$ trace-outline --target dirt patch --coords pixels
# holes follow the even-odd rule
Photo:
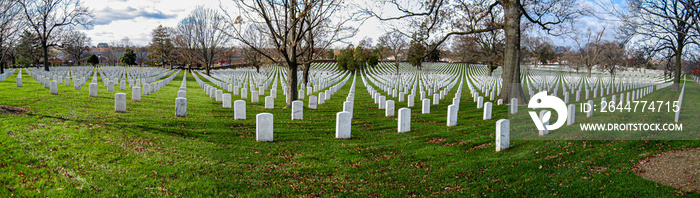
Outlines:
[[[21,107],[17,107],[11,106],[0,105],[0,115],[18,115],[23,114],[29,111],[29,109]]]
[[[700,192],[700,160],[698,160],[700,156],[700,150],[696,149],[691,150],[675,151],[655,155],[641,161],[636,165],[633,168],[636,174],[644,178],[685,191],[689,191]]]

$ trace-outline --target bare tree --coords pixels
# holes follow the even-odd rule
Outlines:
[[[40,41],[41,47],[43,51],[44,69],[49,72],[49,47],[56,45],[56,38],[54,38],[54,34],[60,34],[61,29],[67,26],[82,25],[89,25],[92,20],[92,10],[82,6],[80,0],[19,0],[19,2],[25,15],[29,26],[36,34]]]
[[[0,65],[0,74],[4,73],[5,64],[6,58],[9,52],[13,50],[13,45],[18,37],[16,35],[19,30],[19,26],[18,21],[16,16],[18,13],[19,7],[15,0],[0,0]]]
[[[102,55],[104,63],[105,62],[111,65],[116,65],[121,54],[122,51],[123,53],[123,50],[117,47],[109,45]]]
[[[134,54],[135,52],[137,62],[139,67],[142,67],[145,62],[148,58],[149,52],[149,47],[147,46],[143,46],[145,47],[135,47],[134,50]]]
[[[387,48],[394,57],[394,61],[397,75],[399,74],[399,68],[400,56],[401,52],[405,49],[408,44],[405,35],[400,32],[396,30],[390,32],[388,32],[379,38],[379,43],[383,46]]]
[[[501,64],[503,63],[503,51],[504,39],[502,31],[495,31],[463,36],[459,38],[456,44],[459,51],[460,50],[467,60],[486,64],[488,69],[488,75],[492,77],[492,72]]]
[[[216,56],[223,52],[222,45],[228,42],[229,38],[226,33],[227,29],[224,16],[220,14],[217,10],[206,8],[202,6],[198,6],[184,19],[178,24],[178,33],[184,37],[187,37],[187,41],[191,42],[195,53],[205,66],[207,75],[209,75],[211,67],[215,61]]]
[[[594,34],[589,28],[586,32],[587,33],[570,35],[571,39],[577,44],[575,64],[583,65],[587,69],[588,73],[588,77],[591,77],[591,72],[594,66],[599,63],[599,58],[602,52],[601,44],[603,35],[606,29],[603,29],[597,33]]]
[[[89,53],[90,45],[92,41],[86,34],[78,31],[67,31],[63,36],[62,43],[61,47],[68,56],[68,58],[75,60],[78,65],[80,64],[82,60],[87,58]]]
[[[301,58],[303,76],[302,79],[304,85],[308,85],[310,68],[313,61],[323,56],[323,51],[327,50],[333,43],[341,42],[355,35],[357,30],[343,25],[352,20],[352,17],[337,19],[338,21],[334,22],[328,18],[324,18],[326,14],[319,12],[311,12],[312,14],[303,18],[303,22],[310,28],[303,41],[303,47],[302,47],[304,54]]]
[[[267,58],[281,64],[287,68],[287,107],[291,107],[291,102],[297,100],[298,96],[297,73],[299,66],[311,62],[314,58],[308,58],[309,52],[314,57],[322,53],[315,53],[315,49],[325,47],[315,47],[318,40],[335,41],[342,37],[340,33],[347,29],[343,25],[348,21],[337,16],[343,11],[342,0],[306,0],[302,1],[292,0],[281,1],[273,0],[258,0],[253,2],[243,1],[235,1],[235,5],[241,10],[233,18],[231,13],[225,12],[229,19],[229,24],[232,29],[229,33],[232,38],[250,47]],[[271,41],[274,51],[268,52],[258,48],[245,39],[244,35],[249,25],[259,25],[261,29],[260,33]],[[326,39],[309,38],[309,34],[319,29],[323,32],[333,33],[322,37]],[[333,42],[326,42],[320,45],[328,46]],[[280,57],[279,60],[273,57]]]
[[[533,58],[532,62],[535,67],[539,64],[547,64],[551,60],[555,59],[555,46],[551,42],[549,38],[544,36],[538,36],[534,37],[526,37],[521,42],[523,54],[527,57]]]
[[[240,47],[238,51],[246,63],[250,66],[256,68],[257,73],[260,73],[260,68],[265,58],[263,54],[255,50],[269,51],[269,43],[267,39],[263,36],[264,35],[257,33],[261,31],[259,27],[254,25],[250,25],[243,36],[245,37],[249,44],[250,45],[244,45]]]
[[[601,49],[601,57],[600,63],[604,65],[605,70],[609,73],[611,77],[614,77],[616,71],[624,67],[623,63],[625,58],[626,51],[625,50],[624,43],[616,41],[612,41],[603,43],[599,46]]]
[[[610,11],[623,21],[628,28],[633,29],[635,33],[642,36],[641,45],[653,46],[656,51],[672,51],[671,57],[675,57],[674,66],[674,82],[672,90],[680,91],[680,83],[682,59],[686,50],[689,45],[698,45],[697,39],[700,35],[698,28],[698,10],[697,3],[692,0],[647,0],[645,1],[630,1],[625,12],[615,12],[616,10],[610,9]]]
[[[180,32],[186,32],[190,31],[191,26],[179,25],[177,30],[178,32],[173,41],[173,43],[176,49],[175,55],[183,65],[189,65],[189,70],[191,70],[193,65],[196,63],[195,46],[194,38],[188,35],[184,34],[180,34]]]
[[[106,59],[109,64],[113,65],[117,65],[121,56],[125,50],[125,48],[126,48],[133,45],[128,37],[124,37],[124,38],[118,40],[114,40],[109,42],[108,49],[103,54],[103,58]]]
[[[429,0],[412,7],[404,5],[396,0],[387,0],[388,4],[395,7],[402,14],[386,16],[379,11],[375,11],[368,8],[367,13],[384,21],[419,18],[413,23],[428,38],[437,34],[437,38],[434,45],[426,51],[436,51],[440,45],[454,35],[466,35],[492,31],[499,29],[504,29],[505,40],[503,72],[501,76],[503,80],[502,92],[499,98],[508,101],[512,98],[518,98],[523,105],[527,102],[520,83],[520,52],[521,20],[524,16],[526,22],[533,24],[551,34],[559,34],[570,30],[571,22],[583,13],[579,10],[582,6],[570,6],[578,4],[577,0],[511,0],[475,1],[459,0],[455,1],[439,0]]]

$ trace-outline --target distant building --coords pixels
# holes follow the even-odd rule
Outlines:
[[[106,43],[99,43],[97,46],[97,48],[107,48],[110,46]]]

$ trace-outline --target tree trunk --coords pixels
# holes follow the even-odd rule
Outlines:
[[[255,66],[256,68],[256,72],[259,73],[260,73],[260,66]]]
[[[395,63],[395,64],[397,75],[399,75],[399,65],[400,65],[399,63],[398,54],[396,54],[394,55]]]
[[[588,67],[587,66],[588,74],[589,79],[591,76],[592,66]]]
[[[287,72],[287,101],[285,108],[291,108],[291,103],[296,100],[297,100],[298,96],[297,79],[297,67],[298,67],[297,63],[288,63]]]
[[[495,68],[494,68],[492,63],[489,63],[488,66],[488,76],[492,76],[493,70],[495,70]]]
[[[527,104],[528,100],[526,99],[521,86],[520,81],[520,23],[522,15],[520,8],[520,0],[503,0],[502,4],[504,8],[505,23],[504,30],[506,38],[504,53],[503,77],[503,85],[501,94],[499,98],[509,102],[511,98],[518,98],[520,104]]]
[[[48,51],[47,41],[43,40],[44,41],[41,41],[43,51],[44,63],[44,67],[45,71],[49,71]]]
[[[206,70],[206,74],[209,75],[210,75],[210,65],[208,64],[205,65]]]
[[[310,72],[311,63],[309,62],[308,64],[307,62],[303,68],[303,84],[307,86],[308,86],[309,70]]]
[[[674,76],[674,80],[672,88],[672,91],[680,91],[680,81],[682,61],[682,54],[683,48],[684,46],[682,42],[685,40],[685,35],[681,33],[678,33],[678,42],[676,52],[676,57]]]

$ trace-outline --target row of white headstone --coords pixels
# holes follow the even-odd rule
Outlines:
[[[6,68],[5,73],[1,73],[0,76],[0,82],[4,81],[5,79],[14,74],[16,70],[14,69],[7,69]],[[21,75],[21,68],[19,72]]]

